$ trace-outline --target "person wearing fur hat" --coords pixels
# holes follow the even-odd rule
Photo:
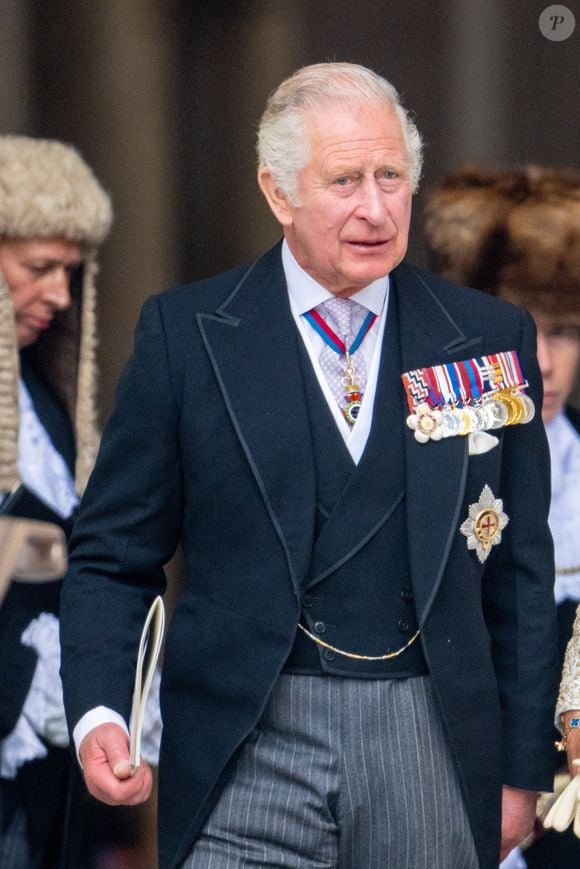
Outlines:
[[[97,271],[97,249],[109,233],[112,217],[111,200],[75,148],[57,141],[0,135],[0,513],[52,521],[69,533],[77,506],[94,461],[98,444],[95,391],[95,275]],[[60,580],[40,585],[12,583],[0,608],[0,865],[5,869],[44,869],[58,865],[70,760],[59,673],[60,652],[58,616]]]
[[[580,766],[572,764],[580,755],[580,727],[570,727],[570,720],[580,717],[580,509],[580,414],[568,403],[577,380],[580,357],[580,173],[571,170],[534,166],[521,169],[498,171],[470,167],[451,174],[431,190],[426,204],[424,230],[432,267],[446,277],[523,306],[532,313],[537,329],[537,351],[544,389],[542,415],[549,440],[552,478],[552,498],[549,521],[555,545],[556,572],[555,597],[557,604],[561,658],[569,644],[556,717],[557,726],[566,732],[570,774],[580,773]],[[547,867],[579,864],[580,842],[571,831],[563,834],[550,831],[512,859],[509,866]],[[561,765],[561,755],[555,759],[555,769]]]

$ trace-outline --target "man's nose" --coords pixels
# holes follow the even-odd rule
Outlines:
[[[64,266],[59,266],[50,274],[45,293],[45,300],[51,304],[55,310],[62,311],[67,309],[71,304],[70,281],[70,271]]]
[[[380,225],[384,223],[389,219],[389,215],[386,200],[386,195],[375,178],[370,179],[366,178],[362,181],[360,188],[360,195],[359,214],[369,222],[374,225]]]
[[[537,357],[540,369],[543,379],[546,379],[552,372],[553,364],[552,353],[549,342],[544,334],[541,330],[538,330],[537,337]]]

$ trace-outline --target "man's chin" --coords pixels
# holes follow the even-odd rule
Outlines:
[[[558,400],[544,400],[542,407],[542,420],[545,425],[551,422],[563,410],[563,403]]]
[[[32,345],[35,343],[39,336],[40,332],[35,330],[25,329],[27,330],[18,330],[17,335],[17,341],[19,349],[23,349]]]
[[[368,261],[361,263],[354,264],[352,268],[345,269],[344,274],[345,282],[359,289],[369,285],[374,281],[384,277],[390,273],[395,265],[391,258],[377,258],[377,260],[372,262]]]
[[[404,256],[405,252],[395,248],[393,241],[378,245],[365,245],[349,244],[346,250],[347,256],[344,257],[344,265],[345,273],[351,272],[354,277],[357,273],[362,277],[371,275],[370,281],[387,274],[400,263]]]

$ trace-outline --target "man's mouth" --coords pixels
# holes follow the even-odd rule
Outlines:
[[[52,321],[49,319],[35,319],[29,321],[29,322],[32,329],[36,331],[43,331],[49,328]]]
[[[378,240],[350,240],[348,243],[351,245],[372,250],[373,249],[379,248],[384,246],[388,243],[389,239],[382,239]]]

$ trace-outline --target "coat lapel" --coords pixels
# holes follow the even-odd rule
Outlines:
[[[464,495],[468,461],[468,441],[466,437],[450,437],[437,442],[419,444],[406,426],[404,432],[407,491],[407,526],[410,569],[419,623],[423,626],[442,578],[453,539],[463,518],[460,513]],[[466,336],[454,321],[429,283],[429,276],[403,263],[393,273],[400,309],[400,324],[402,372],[480,355],[481,337]]]
[[[278,245],[255,263],[244,275],[228,298],[214,314],[198,314],[198,324],[228,411],[269,513],[286,553],[293,585],[298,596],[310,563],[315,523],[315,478],[310,433],[298,357],[298,334],[291,314]]]

